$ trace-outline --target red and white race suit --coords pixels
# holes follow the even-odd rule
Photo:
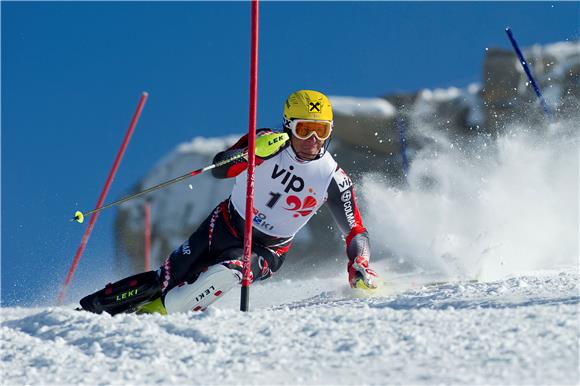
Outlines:
[[[348,257],[352,261],[359,255],[368,260],[370,253],[368,235],[364,227],[356,202],[353,183],[345,171],[338,167],[331,154],[325,151],[321,158],[306,162],[298,158],[289,145],[268,159],[256,158],[253,227],[261,233],[281,239],[291,239],[308,221],[326,201],[336,222],[346,240]],[[213,173],[216,178],[237,178],[232,192],[231,201],[237,213],[241,218],[245,218],[247,163],[243,158],[225,167],[214,169]],[[245,136],[229,149],[216,155],[213,162],[218,162],[244,150],[247,146],[247,137]],[[259,134],[271,132],[267,129],[260,129]]]
[[[275,156],[264,161],[255,169],[255,181],[253,226],[268,235],[286,238],[294,236],[310,219],[323,204],[326,200],[328,187],[337,168],[337,164],[328,152],[315,161],[305,162],[298,159],[291,147],[287,147]],[[237,176],[231,197],[232,204],[238,213],[245,214],[246,204],[247,169]]]

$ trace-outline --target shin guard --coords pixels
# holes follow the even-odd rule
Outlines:
[[[228,268],[220,264],[208,267],[207,271],[201,273],[197,279],[191,284],[184,283],[183,285],[175,287],[166,293],[164,301],[165,308],[168,314],[191,311],[202,311],[204,310],[240,282],[239,274],[235,271]]]

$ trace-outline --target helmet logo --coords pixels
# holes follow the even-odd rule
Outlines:
[[[321,103],[319,102],[315,102],[317,103],[310,102],[309,105],[309,112],[320,112],[321,110]]]

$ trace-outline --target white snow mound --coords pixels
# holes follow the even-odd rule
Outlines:
[[[230,293],[221,306],[202,313],[186,313],[164,317],[156,315],[96,315],[63,308],[2,308],[0,373],[5,384],[579,384],[578,270],[520,276],[488,283],[455,283],[425,286],[417,284],[413,278],[392,281],[375,297],[357,297],[343,283],[345,278],[313,280],[307,282],[275,281],[252,286],[253,311],[246,313],[237,312],[238,291]],[[278,304],[284,293],[291,302]]]

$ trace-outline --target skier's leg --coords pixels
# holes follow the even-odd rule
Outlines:
[[[200,270],[198,266],[205,264],[200,262],[208,253],[208,234],[211,220],[215,215],[215,210],[187,240],[166,259],[159,271],[153,271],[137,274],[121,280],[115,283],[109,283],[105,288],[83,298],[80,303],[83,309],[95,313],[107,312],[113,315],[123,312],[133,312],[141,308],[144,304],[159,297],[172,287],[189,280],[194,280]]]
[[[199,260],[190,270],[196,274],[191,276],[187,282],[182,282],[169,288],[162,298],[166,313],[172,313],[192,311],[200,311],[206,309],[209,305],[218,300],[235,286],[241,282],[241,271],[234,266],[230,267],[225,261],[236,259],[241,259],[242,254],[241,241],[236,234],[232,233],[225,221],[225,217],[220,214],[211,221],[210,234],[208,248],[212,250]]]
[[[215,243],[216,223],[220,221],[222,204],[219,204],[190,237],[182,245],[172,252],[168,258],[163,261],[160,270],[160,274],[162,294],[166,293],[173,288],[186,282],[191,283],[196,279],[199,274],[211,264],[211,259],[215,256],[219,255],[220,251]],[[227,244],[223,246],[227,249]]]
[[[219,299],[236,285],[241,283],[242,275],[242,265],[241,261],[243,250],[240,248],[232,248],[222,253],[218,258],[213,260],[214,264],[204,269],[193,282],[180,284],[168,291],[163,298],[164,309],[167,314],[192,311],[202,311]],[[252,259],[253,266],[258,267],[257,257],[254,255]],[[252,272],[251,276],[253,281],[254,276]],[[261,271],[257,268],[257,273]]]
[[[181,312],[204,309],[232,288],[240,280],[237,275],[237,271],[232,271],[220,264],[225,259],[223,250],[240,249],[242,242],[227,220],[227,200],[215,208],[213,212],[185,243],[177,249],[164,261],[160,270],[161,286],[162,295],[160,299],[140,308],[138,312],[151,313],[149,312],[168,313]]]
[[[207,252],[207,221],[205,221],[190,237],[165,260],[158,271],[152,271],[131,276],[114,283],[110,283],[103,289],[83,298],[80,302],[83,309],[95,313],[107,312],[112,315],[124,312],[133,312],[138,310],[146,303],[160,297],[170,289],[181,283],[194,280],[200,268],[196,267]],[[195,248],[189,246],[197,246]]]
[[[163,262],[160,272],[160,276],[162,283],[162,294],[166,293],[173,288],[186,282],[191,285],[200,273],[209,267],[221,263],[241,273],[243,250],[243,224],[236,224],[232,222],[228,207],[229,199],[218,205],[215,209],[185,243],[177,249]],[[279,269],[289,248],[289,243],[272,247],[266,247],[258,243],[253,243],[252,275],[261,280],[266,279]]]
[[[206,271],[200,273],[196,280],[190,284],[185,284],[175,287],[166,293],[163,300],[165,309],[168,314],[191,311],[203,311],[210,305],[216,301],[240,282],[237,272],[228,268],[221,264],[217,264],[209,267]]]
[[[243,248],[229,248],[212,261],[213,264],[200,273],[193,283],[183,283],[167,292],[163,298],[163,302],[165,307],[163,311],[169,314],[178,312],[197,311],[202,311],[219,299],[236,285],[241,283],[243,266],[242,260],[243,254]],[[256,278],[263,280],[271,276],[272,272],[268,260],[275,264],[279,261],[274,262],[271,251],[259,246],[253,246],[258,253],[253,252],[250,278],[251,282]],[[218,236],[220,240],[227,243],[224,239],[228,234]],[[268,256],[267,260],[264,255]]]

